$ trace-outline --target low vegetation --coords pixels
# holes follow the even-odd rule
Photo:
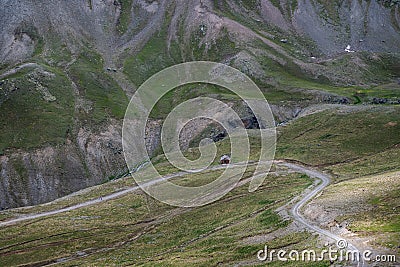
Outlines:
[[[120,7],[120,15],[118,20],[117,29],[117,30],[121,35],[125,33],[127,30],[129,26],[129,24],[132,18],[131,15],[132,11],[132,7],[133,1],[131,0],[115,0],[119,3]]]
[[[400,128],[399,120],[400,120],[398,107],[384,106],[379,106],[375,107],[366,107],[331,110],[326,111],[298,119],[282,129],[278,141],[277,158],[287,158],[300,161],[312,165],[329,165],[339,163],[349,162],[379,153],[391,148],[400,143],[399,134]]]
[[[382,3],[386,6],[388,7],[392,7],[396,5],[400,5],[400,0],[378,0],[378,2]]]
[[[293,197],[310,185],[310,178],[296,174],[284,176],[270,176],[262,187],[254,193],[249,193],[246,185],[237,188],[219,201],[209,205],[193,209],[173,208],[155,201],[141,193],[133,193],[112,201],[66,213],[30,222],[30,227],[21,235],[18,225],[0,229],[1,235],[4,237],[0,243],[0,253],[3,263],[11,265],[66,261],[70,264],[88,265],[93,264],[118,264],[183,265],[189,260],[199,265],[207,265],[219,262],[229,264],[244,260],[256,260],[256,252],[263,248],[264,244],[245,245],[241,240],[250,236],[262,234],[288,225],[289,221],[283,221],[273,210],[287,201],[288,196]],[[313,237],[303,232],[287,238],[276,239],[271,243],[271,247],[301,246],[307,246],[305,241]],[[211,172],[186,178],[182,181],[184,185],[191,186],[199,183],[198,179],[206,181],[216,173]],[[244,178],[251,176],[252,171],[248,170]],[[275,190],[278,185],[281,190]],[[45,250],[40,248],[46,246]]]
[[[382,174],[366,176],[336,183],[325,190],[324,194],[314,200],[317,205],[322,205],[327,209],[331,210],[331,214],[337,214],[336,220],[340,223],[347,222],[347,229],[359,236],[369,239],[372,246],[389,248],[394,253],[399,253],[398,241],[400,237],[400,219],[398,214],[400,195],[399,171]],[[347,195],[345,200],[340,196]]]
[[[50,144],[53,145],[62,144],[65,140],[73,124],[74,96],[69,82],[63,74],[58,72],[54,72],[50,67],[45,66],[41,66],[41,70],[35,69],[23,70],[10,77],[7,77],[1,86],[2,92],[6,91],[6,97],[0,105],[0,123],[2,130],[0,133],[0,150],[5,150],[11,148],[34,148]]]
[[[83,97],[89,101],[87,109],[90,111],[88,112],[83,109],[79,111],[79,118],[84,121],[89,122],[93,122],[97,124],[104,122],[111,117],[118,119],[123,119],[128,102],[128,99],[124,92],[112,78],[103,72],[103,59],[97,54],[89,50],[83,51],[75,62],[70,68],[70,75],[77,85],[79,90]]]

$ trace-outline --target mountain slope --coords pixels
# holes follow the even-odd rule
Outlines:
[[[121,126],[125,108],[135,89],[150,76],[168,66],[185,61],[206,60],[222,62],[233,66],[251,76],[261,88],[270,102],[278,122],[290,120],[306,106],[321,103],[396,103],[399,99],[398,86],[394,81],[399,75],[400,12],[398,5],[386,6],[376,1],[288,1],[227,1],[221,0],[207,1],[84,0],[76,1],[9,1],[0,2],[0,115],[1,132],[0,145],[0,208],[6,208],[43,203],[83,188],[123,176],[127,171],[122,153]],[[159,129],[162,117],[155,115],[151,124],[150,153],[158,153]],[[357,53],[344,53],[347,44]],[[169,111],[160,109],[159,115]]]

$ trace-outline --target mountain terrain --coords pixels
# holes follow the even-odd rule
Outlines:
[[[247,74],[259,87],[271,106],[278,132],[276,159],[296,163],[329,174],[332,183],[302,210],[306,218],[321,227],[348,238],[359,246],[383,253],[399,255],[399,232],[400,106],[400,2],[395,0],[192,0],[84,0],[62,1],[0,0],[0,199],[1,221],[69,206],[125,189],[134,183],[125,162],[121,136],[125,112],[131,97],[140,85],[157,72],[179,63],[194,61],[212,61],[227,64]],[[322,248],[328,240],[319,238],[296,223],[285,206],[317,183],[310,177],[275,163],[268,179],[253,196],[245,185],[255,168],[249,167],[242,184],[219,201],[208,206],[188,209],[169,207],[140,192],[74,211],[25,223],[33,227],[22,233],[18,224],[1,229],[0,257],[6,266],[89,265],[96,261],[98,265],[117,266],[133,264],[168,266],[184,265],[190,262],[196,265],[256,265],[255,253],[267,243],[276,248]],[[239,115],[250,132],[259,127],[252,113],[240,99],[227,89],[203,84],[191,84],[178,88],[164,96],[152,111],[147,126],[147,149],[159,171],[166,175],[178,171],[168,164],[160,144],[162,123],[173,108],[186,100],[200,96],[210,96],[227,102]],[[186,126],[180,137],[185,156],[197,158],[199,142],[206,137],[216,142],[220,154],[229,153],[226,131],[207,121]],[[197,185],[213,179],[219,174],[217,170],[173,180],[179,184]],[[260,139],[251,137],[252,160],[259,154]],[[322,261],[314,266],[329,266],[329,261]],[[46,248],[42,254],[37,250],[42,247]]]

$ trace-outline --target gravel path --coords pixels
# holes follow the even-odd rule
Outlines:
[[[294,219],[302,224],[312,231],[329,238],[335,241],[337,245],[343,246],[346,250],[356,251],[360,255],[360,250],[355,246],[343,238],[328,231],[324,230],[313,224],[309,221],[301,214],[301,210],[304,205],[315,197],[319,193],[330,184],[330,177],[323,173],[316,170],[304,167],[296,164],[283,162],[281,165],[285,166],[292,170],[296,172],[303,173],[313,178],[320,179],[321,183],[303,196],[296,204],[292,207],[291,212]],[[366,262],[359,262],[357,266],[367,266]]]
[[[337,242],[343,242],[347,245],[347,249],[360,252],[354,245],[345,240],[341,237],[320,228],[309,221],[301,214],[301,210],[304,205],[312,199],[326,187],[330,184],[330,177],[324,173],[296,164],[282,161],[277,164],[285,166],[293,171],[306,174],[310,177],[321,180],[320,184],[307,193],[292,207],[291,212],[294,219],[302,224],[312,231],[325,236]],[[105,196],[68,207],[47,212],[29,215],[2,222],[0,222],[0,227],[2,227],[18,223],[24,221],[45,217],[70,211],[97,204],[118,198],[132,192],[139,190],[140,186],[134,186],[127,189]],[[150,186],[172,178],[177,178],[188,174],[188,172],[179,172],[159,178],[144,184],[144,186]],[[215,170],[226,168],[226,166],[216,166],[206,169],[206,171]],[[359,263],[359,266],[367,266],[363,263]],[[239,162],[238,166],[241,166]]]

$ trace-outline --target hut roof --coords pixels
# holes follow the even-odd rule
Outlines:
[[[221,156],[220,160],[222,161],[223,160],[230,160],[230,156],[228,155],[225,155]]]

